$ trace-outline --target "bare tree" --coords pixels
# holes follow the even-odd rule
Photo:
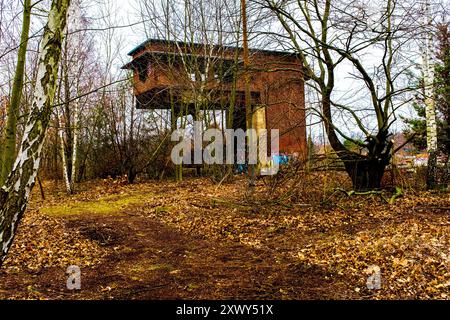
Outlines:
[[[390,130],[396,119],[396,111],[410,101],[406,94],[413,89],[402,83],[404,75],[412,62],[402,54],[401,47],[406,47],[413,38],[418,9],[413,5],[407,6],[396,0],[370,4],[359,1],[344,2],[311,0],[295,1],[255,0],[261,5],[272,12],[277,19],[280,31],[271,34],[283,45],[291,47],[303,60],[305,75],[312,80],[308,85],[317,92],[319,99],[318,107],[313,109],[323,121],[328,140],[336,153],[343,162],[356,190],[379,189],[384,171],[390,160],[393,150]],[[350,75],[353,79],[346,91],[351,97],[346,99],[338,98],[336,79],[342,79],[339,73],[344,65],[351,68]],[[353,123],[349,131],[359,131],[363,139],[356,139],[343,129],[346,123]],[[344,145],[343,140],[349,140],[360,148],[362,152],[354,152]]]
[[[425,99],[426,127],[427,150],[429,154],[427,169],[427,189],[434,189],[436,184],[437,160],[438,142],[436,110],[434,92],[434,66],[432,62],[432,49],[433,45],[432,20],[429,1],[427,0],[424,5],[424,14],[423,14],[425,34],[425,40],[423,46],[422,66],[423,80]]]
[[[139,2],[141,12],[147,37],[166,42],[168,55],[163,59],[152,59],[153,67],[161,69],[168,78],[184,85],[183,93],[184,99],[180,99],[180,94],[175,88],[169,87],[170,103],[170,122],[172,130],[176,129],[178,125],[185,127],[192,124],[191,120],[203,121],[203,129],[212,126],[218,127],[232,126],[236,94],[237,65],[241,63],[238,49],[233,57],[233,62],[229,60],[230,51],[227,47],[238,46],[241,34],[241,21],[239,1],[205,0],[198,2],[186,1],[182,4],[172,0],[157,1]],[[217,101],[217,93],[224,94],[231,81],[232,88],[229,93],[230,101],[225,105],[224,100]],[[182,165],[176,167],[176,180],[182,180]],[[228,174],[220,169],[221,174]],[[218,121],[217,113],[222,120]],[[226,122],[223,118],[227,114]]]
[[[17,63],[10,102],[7,109],[7,118],[4,137],[3,146],[0,155],[2,156],[0,176],[0,186],[4,183],[13,166],[13,164],[16,154],[16,141],[18,121],[20,109],[19,108],[23,89],[26,55],[28,43],[31,17],[31,11],[32,7],[31,0],[24,0],[22,30],[19,47]]]
[[[66,27],[67,12],[70,0],[54,0],[52,3],[40,48],[37,80],[34,92],[34,98],[16,161],[10,174],[0,192],[0,264],[4,261],[11,245],[18,225],[26,209],[31,191],[34,186],[41,159],[42,149],[47,128],[51,117],[53,101],[57,83],[58,67],[60,59],[62,43],[64,38],[64,31]]]
[[[81,2],[76,0],[71,3],[67,33],[63,49],[63,57],[61,65],[61,73],[59,91],[63,91],[64,95],[63,99],[64,103],[57,112],[59,125],[59,131],[63,176],[66,186],[66,190],[68,194],[73,194],[75,190],[75,185],[77,167],[78,145],[80,108],[78,96],[79,92],[82,67],[83,60],[81,54],[82,46],[81,41],[83,35],[81,31],[82,24],[81,7]]]

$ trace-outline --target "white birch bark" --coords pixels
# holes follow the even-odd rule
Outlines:
[[[433,84],[434,80],[434,75],[433,64],[431,63],[432,49],[432,31],[431,33],[432,20],[429,8],[429,3],[427,0],[425,4],[424,17],[426,26],[425,27],[426,32],[424,49],[423,50],[423,60],[422,69],[424,78],[426,122],[427,144],[427,150],[430,154],[437,150],[437,132],[436,113]]]
[[[75,85],[73,95],[75,97],[77,97],[79,93],[80,71],[80,63],[81,55],[80,57],[81,35],[80,31],[81,29],[81,15],[80,13],[81,9],[80,0],[73,0],[71,8],[73,16],[72,19],[72,32],[78,32],[73,35],[74,58],[73,69],[72,74],[76,77],[75,81]],[[73,106],[73,135],[72,158],[72,167],[70,186],[70,190],[72,194],[74,191],[74,185],[76,173],[77,160],[78,148],[78,139],[79,111],[79,99],[75,99]]]
[[[73,192],[71,181],[70,181],[68,173],[67,161],[66,157],[64,141],[64,134],[63,119],[60,115],[58,108],[56,108],[57,115],[58,121],[58,133],[60,140],[60,149],[62,164],[63,174],[63,178],[65,183],[66,189],[67,194],[72,194]]]
[[[59,131],[63,176],[66,188],[66,192],[73,195],[75,186],[74,181],[76,173],[78,146],[79,103],[79,99],[75,98],[78,96],[80,64],[80,47],[81,43],[79,30],[81,29],[80,0],[72,0],[68,16],[68,35],[66,39],[67,44],[65,49],[69,52],[72,47],[73,51],[73,54],[67,53],[68,60],[67,63],[67,71],[70,76],[75,77],[74,81],[72,82],[74,85],[70,89],[69,99],[75,99],[71,104],[71,112],[65,115],[69,120],[73,114],[72,128],[66,126],[66,130],[71,130],[72,134],[72,154],[66,156],[64,141],[64,129],[62,125],[64,121],[63,117],[58,115],[59,121],[61,125]],[[71,172],[69,172],[68,163],[71,163]]]
[[[32,104],[17,157],[12,170],[5,184],[0,190],[0,264],[4,261],[12,243],[18,225],[26,209],[31,191],[33,189],[40,164],[45,135],[50,119],[57,81],[59,63],[61,55],[61,49],[67,17],[67,9],[71,0],[53,0],[41,43],[38,58],[38,69]]]
[[[434,91],[434,75],[433,64],[431,63],[432,57],[432,50],[433,36],[431,31],[432,25],[432,18],[430,12],[429,3],[427,0],[425,3],[424,15],[425,29],[425,42],[423,54],[423,65],[422,63],[424,82],[425,103],[426,123],[427,149],[428,153],[427,171],[426,184],[428,189],[433,189],[436,187],[437,169],[437,150],[438,146],[437,139],[437,132],[436,113]]]
[[[432,19],[429,6],[429,1],[426,1],[424,10],[425,42],[423,54],[423,65],[422,63],[424,82],[425,103],[426,123],[427,149],[428,155],[426,184],[428,189],[433,189],[436,187],[437,169],[437,150],[438,146],[437,135],[436,110],[434,92],[434,75],[433,64],[431,63],[432,57],[432,50],[433,36],[431,31],[432,25]]]

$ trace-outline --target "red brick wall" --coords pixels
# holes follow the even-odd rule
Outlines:
[[[280,152],[289,153],[306,153],[306,139],[304,85],[301,63],[295,56],[253,50],[251,55],[252,77],[251,90],[260,93],[261,103],[266,106],[266,120],[268,129],[280,129]],[[189,79],[182,68],[171,67],[162,63],[152,63],[148,69],[149,73],[144,83],[139,79],[139,75],[135,71],[134,78],[135,95],[140,94],[156,87],[175,86],[189,86]],[[173,52],[178,53],[177,47],[161,43],[151,43],[142,51],[134,55],[133,60],[148,52]],[[235,51],[230,48],[215,54],[228,59],[233,59]],[[239,78],[236,90],[244,91],[243,78]],[[203,49],[197,48],[192,53],[203,54]]]

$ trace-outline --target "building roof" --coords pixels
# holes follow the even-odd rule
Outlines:
[[[121,69],[130,69],[150,57],[161,56],[167,56],[188,57],[196,57],[199,55],[187,53],[173,52],[156,51],[152,51],[150,52],[145,52],[136,58],[135,58],[130,62],[121,67]],[[216,56],[209,56],[209,58],[214,59],[219,59],[223,60],[234,61],[234,59]],[[238,63],[242,63],[242,59],[239,59]]]
[[[145,50],[146,46],[150,44],[163,44],[183,46],[190,45],[190,46],[203,47],[205,44],[195,43],[188,43],[180,41],[173,41],[169,40],[157,39],[150,38],[134,48],[127,54],[130,56],[136,55],[138,53]],[[251,49],[250,48],[250,52],[256,52],[265,53],[273,55],[280,55],[298,57],[298,55],[294,52],[289,51],[273,50]],[[242,47],[231,46],[221,45],[215,45],[213,46],[219,49],[242,50]]]

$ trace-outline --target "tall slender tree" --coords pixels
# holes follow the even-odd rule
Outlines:
[[[13,241],[17,227],[27,207],[29,196],[35,184],[37,173],[39,169],[46,132],[51,118],[53,102],[57,84],[58,68],[61,56],[61,49],[64,38],[68,8],[71,0],[53,0],[51,6],[48,17],[48,21],[44,28],[43,38],[40,45],[38,60],[38,69],[32,104],[25,128],[18,155],[4,186],[0,190],[0,264],[4,261]]]
[[[62,69],[62,76],[64,88],[64,97],[63,112],[59,112],[60,124],[59,132],[62,162],[63,166],[63,175],[66,186],[66,190],[68,194],[73,194],[75,190],[75,183],[77,167],[79,123],[79,99],[77,99],[80,79],[80,65],[81,57],[80,53],[81,41],[81,13],[80,15],[81,7],[80,0],[73,0],[69,12],[69,17],[67,35],[65,38],[64,55],[65,59]],[[66,134],[66,140],[64,136],[64,131]]]
[[[432,45],[433,41],[432,28],[432,19],[429,6],[429,1],[426,1],[424,5],[425,35],[425,42],[423,50],[423,58],[422,67],[425,98],[425,102],[427,149],[429,155],[427,169],[427,189],[434,189],[436,184],[437,149],[438,145],[437,134],[437,128],[436,109],[434,89],[434,74],[433,65],[431,61],[432,57]]]
[[[21,98],[23,89],[26,55],[28,44],[32,6],[31,4],[31,0],[25,0],[24,3],[22,29],[18,53],[18,57],[12,91],[10,102],[7,111],[7,121],[5,129],[3,150],[0,150],[2,153],[0,179],[0,186],[4,183],[13,166],[16,153],[17,122],[19,117]]]
[[[247,18],[247,7],[246,0],[241,0],[242,29],[243,41],[243,50],[244,72],[245,94],[246,120],[247,128],[250,133],[253,128],[253,110],[251,92],[250,85],[251,77],[249,73],[250,63],[248,41]],[[253,192],[256,180],[256,165],[248,163],[248,168],[248,192],[250,196]],[[247,136],[248,140],[248,146],[254,145],[252,140],[256,138],[251,133]]]

